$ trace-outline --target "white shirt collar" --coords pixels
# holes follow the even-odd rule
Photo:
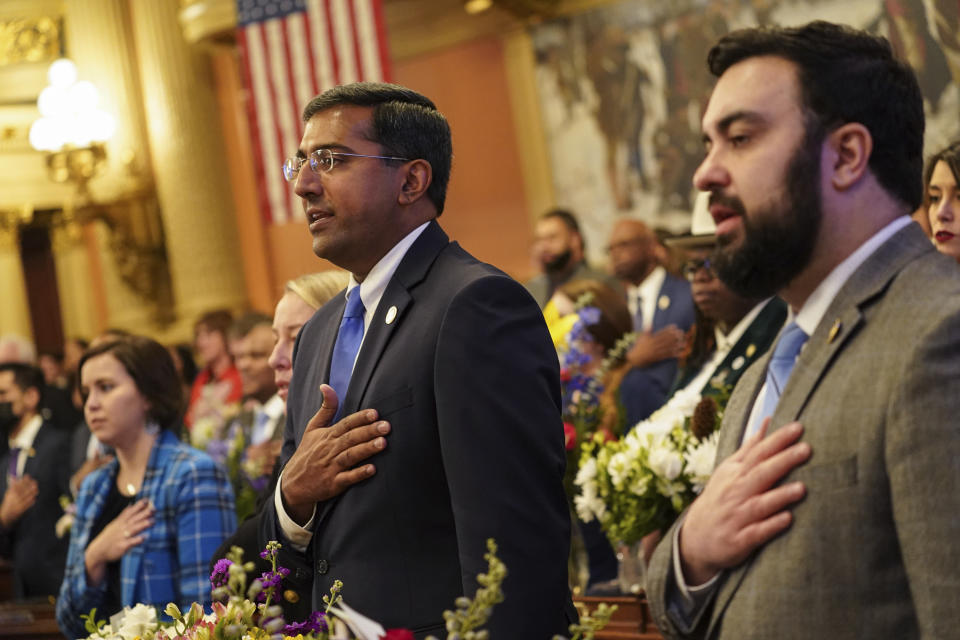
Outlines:
[[[656,300],[665,280],[666,274],[664,267],[658,265],[637,287],[639,293],[645,302],[648,300]]]
[[[430,220],[417,227],[401,240],[375,264],[362,283],[358,283],[353,274],[350,275],[349,281],[346,292],[347,300],[356,285],[360,286],[359,292],[365,309],[364,324],[365,334],[376,311],[378,305],[388,284],[406,253],[414,242],[421,234],[430,222]]]
[[[753,307],[728,333],[724,334],[719,327],[715,327],[716,350],[726,355],[740,339],[755,319],[760,312],[772,298],[767,298]]]
[[[264,413],[274,420],[281,416],[285,413],[285,402],[278,394],[274,394],[261,408],[262,412]]]
[[[663,286],[666,276],[666,271],[663,267],[658,265],[639,285],[628,285],[627,289],[628,297],[628,308],[633,316],[637,314],[638,297],[643,321],[643,330],[649,330],[652,326],[660,291]]]
[[[842,287],[858,268],[884,243],[897,232],[912,222],[909,216],[904,215],[895,219],[876,233],[833,269],[808,298],[801,309],[794,314],[791,308],[791,317],[799,326],[808,336],[812,335],[823,318],[828,308]]]
[[[10,447],[18,447],[24,451],[28,450],[32,447],[36,436],[43,423],[43,417],[38,414],[33,416],[19,432],[16,437],[9,440]]]

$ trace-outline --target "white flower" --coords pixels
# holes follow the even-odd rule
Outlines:
[[[597,496],[596,485],[592,484],[584,487],[582,492],[578,495],[574,497],[574,505],[578,516],[585,522],[591,522],[595,516],[598,520],[606,514],[606,505],[603,500]]]
[[[681,454],[672,447],[672,442],[668,437],[657,438],[651,447],[648,459],[648,463],[652,471],[659,476],[669,481],[675,480],[680,474],[683,468],[683,458]]]
[[[596,479],[597,473],[597,469],[596,458],[591,456],[585,461],[583,461],[577,472],[575,479],[575,483],[579,486],[581,486],[588,481]]]
[[[615,489],[620,490],[625,489],[625,484],[632,470],[632,461],[626,452],[621,451],[612,455],[607,466],[607,470],[610,475],[612,483]]]
[[[689,447],[684,456],[687,474],[694,486],[694,491],[699,493],[712,473],[715,463],[719,432],[715,432],[706,439]]]
[[[139,603],[132,608],[125,607],[122,613],[122,619],[118,624],[118,629],[116,633],[124,640],[136,640],[156,631],[157,627],[157,616],[154,607]]]

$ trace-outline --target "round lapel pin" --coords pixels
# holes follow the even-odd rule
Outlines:
[[[395,319],[397,315],[398,311],[396,306],[391,306],[388,310],[386,314],[385,321],[386,324],[392,324]]]

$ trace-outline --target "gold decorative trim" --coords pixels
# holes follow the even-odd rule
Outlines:
[[[40,63],[53,61],[60,57],[63,50],[61,17],[42,16],[29,18],[0,19],[0,67],[28,63]]]

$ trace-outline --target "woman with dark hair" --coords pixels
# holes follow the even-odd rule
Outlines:
[[[924,200],[923,207],[926,211],[930,228],[930,234],[938,250],[960,262],[960,141],[956,141],[934,155],[930,160],[924,172]]]
[[[65,575],[57,603],[57,620],[64,633],[72,638],[87,636],[80,616],[97,607],[97,618],[108,618],[123,608],[141,602],[162,608],[170,601],[187,608],[191,602],[211,603],[207,564],[216,547],[236,528],[233,495],[228,477],[207,455],[179,442],[182,389],[170,355],[164,347],[149,338],[132,336],[98,344],[86,352],[80,362],[81,393],[84,399],[84,416],[94,436],[115,450],[115,459],[86,477],[78,494]]]

